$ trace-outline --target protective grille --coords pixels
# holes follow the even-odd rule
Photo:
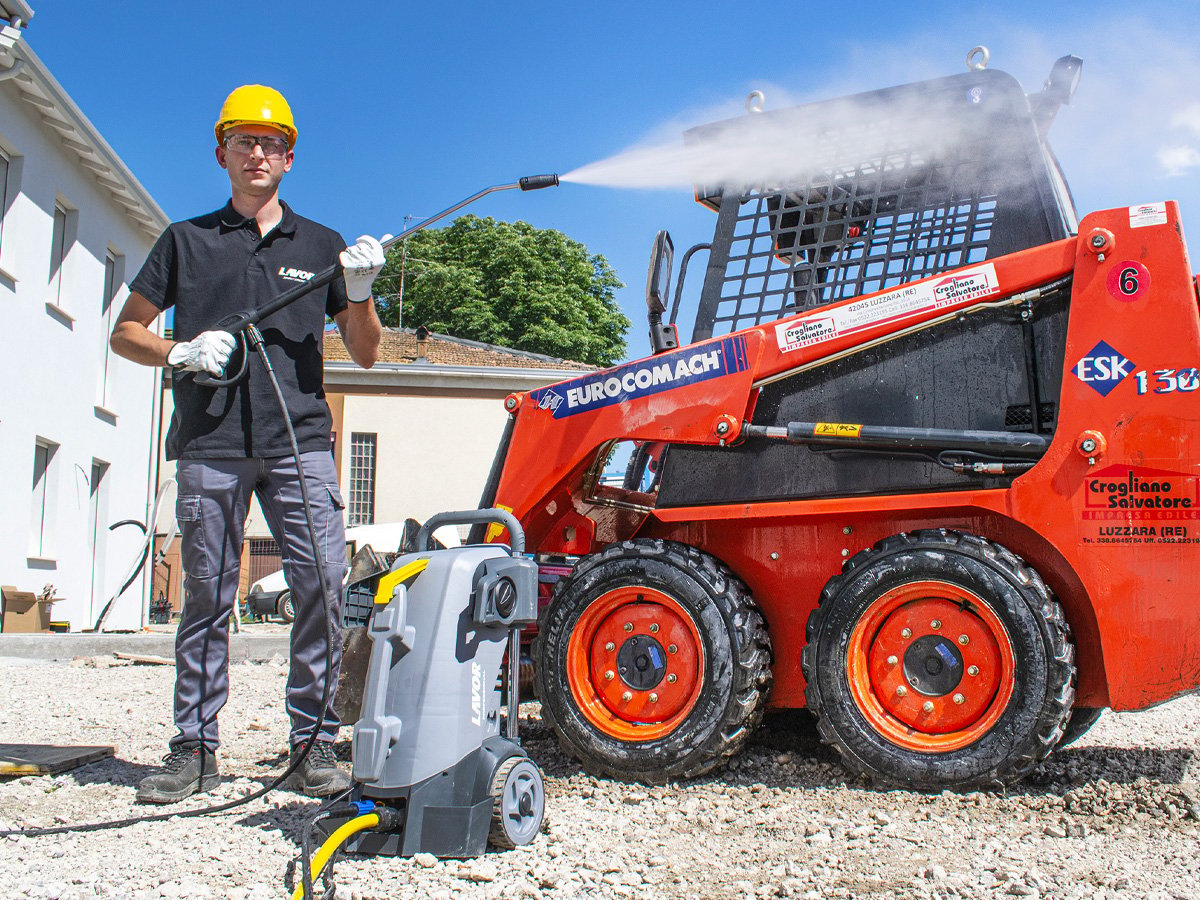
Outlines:
[[[697,340],[757,325],[826,304],[880,291],[1068,236],[1068,195],[1058,195],[1049,173],[1057,167],[1031,118],[1029,102],[1014,78],[985,70],[700,126],[685,137],[700,149],[714,146],[746,161],[749,179],[714,171],[697,178],[697,199],[719,213],[693,336]]]
[[[749,190],[740,197],[713,325],[713,334],[723,334],[831,302],[878,291],[986,259],[997,207],[996,191],[979,183],[978,160],[955,158],[932,163],[911,151],[889,153],[855,168],[812,177],[803,188],[780,191]]]

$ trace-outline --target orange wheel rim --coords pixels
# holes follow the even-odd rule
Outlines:
[[[650,741],[672,733],[694,708],[706,675],[700,633],[690,613],[668,594],[652,589],[632,586],[613,589],[599,596],[584,611],[569,638],[567,649],[567,678],[574,701],[587,720],[605,735],[627,741]]]
[[[992,607],[972,591],[943,581],[923,581],[906,584],[886,592],[870,605],[851,633],[847,654],[847,672],[852,698],[873,729],[899,747],[920,752],[947,752],[971,745],[993,728],[1011,699],[1014,688],[1014,655],[1008,632]]]

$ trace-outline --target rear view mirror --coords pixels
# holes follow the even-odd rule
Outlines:
[[[656,236],[650,259],[646,292],[646,303],[650,315],[661,315],[666,309],[666,303],[668,298],[673,260],[673,244],[669,233],[661,229]]]

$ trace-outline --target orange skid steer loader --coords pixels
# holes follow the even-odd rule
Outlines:
[[[1142,709],[1200,685],[1200,608],[1193,581],[1200,557],[1200,314],[1176,203],[1159,202],[1091,213],[1080,221],[1045,133],[1079,80],[1080,59],[1058,60],[1041,92],[1027,95],[1011,76],[976,65],[965,74],[703,126],[686,135],[695,142],[741,130],[752,141],[794,140],[795,169],[750,185],[698,185],[697,200],[717,213],[714,240],[689,250],[680,266],[680,288],[693,253],[708,251],[692,342],[680,345],[675,327],[680,291],[664,324],[672,268],[670,239],[661,232],[652,257],[648,296],[653,356],[506,399],[510,417],[481,505],[509,508],[524,526],[527,545],[548,566],[572,566],[541,615],[534,651],[538,696],[564,747],[594,773],[654,781],[702,774],[736,754],[767,708],[808,708],[849,769],[881,783],[917,789],[965,789],[1013,782],[1092,724],[1102,709]],[[623,478],[604,475],[628,451]]]

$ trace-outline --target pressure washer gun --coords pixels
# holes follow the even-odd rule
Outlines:
[[[212,326],[216,330],[222,330],[241,337],[255,348],[262,341],[256,327],[259,322],[317,288],[327,285],[342,271],[341,264],[335,263],[303,283],[287,290],[262,306],[229,314]],[[536,190],[559,185],[559,178],[556,173],[522,177],[516,182],[488,187],[409,228],[381,243],[384,250],[466,206],[493,192],[515,189],[526,191]],[[228,378],[220,378],[203,373],[195,375],[195,383],[212,387],[227,387],[238,382],[246,373],[248,355],[243,347],[241,364],[236,374]]]

